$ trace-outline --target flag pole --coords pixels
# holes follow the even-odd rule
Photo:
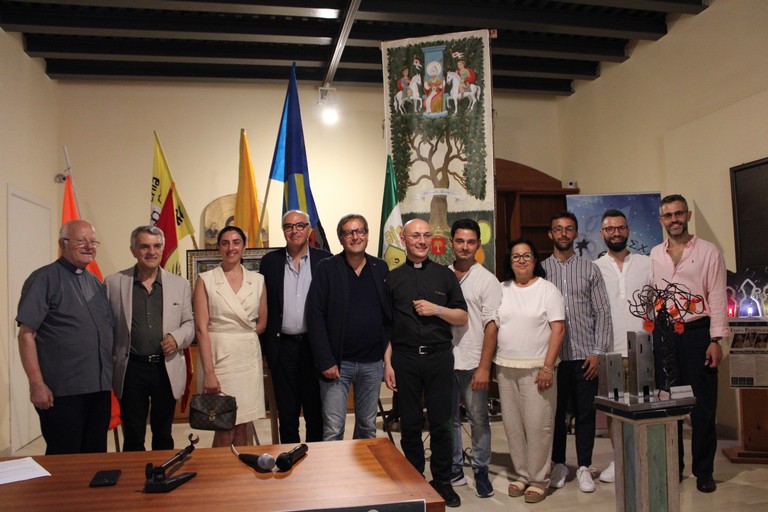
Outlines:
[[[268,179],[267,187],[264,198],[261,212],[259,218],[259,223],[258,228],[259,238],[261,239],[262,228],[264,216],[267,204],[267,200],[269,196],[270,185],[272,180]],[[263,246],[263,239],[262,244]]]
[[[64,144],[63,149],[66,166],[65,173],[69,174],[71,180],[74,180],[74,178],[68,153],[67,146]],[[79,201],[77,196],[77,192],[74,186],[72,188],[75,199],[76,206],[77,206],[79,212]]]

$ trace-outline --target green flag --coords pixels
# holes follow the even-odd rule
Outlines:
[[[400,236],[403,224],[399,204],[397,201],[396,184],[393,165],[391,155],[388,154],[381,217],[379,257],[386,261],[390,270],[398,266],[405,261],[406,254]]]

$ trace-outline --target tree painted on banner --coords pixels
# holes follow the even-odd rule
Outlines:
[[[397,188],[398,201],[403,202],[409,189],[427,181],[431,184],[429,222],[433,231],[449,233],[447,197],[453,188],[458,187],[471,196],[481,200],[485,199],[487,183],[484,114],[482,98],[485,83],[482,38],[471,37],[462,39],[429,42],[429,47],[443,45],[441,69],[429,68],[430,62],[425,62],[425,45],[408,45],[386,50],[390,74],[390,97],[392,152]],[[423,84],[443,80],[443,105],[441,114],[435,114],[433,94],[428,95]]]

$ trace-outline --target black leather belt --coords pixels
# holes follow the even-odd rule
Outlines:
[[[446,343],[441,343],[426,345],[414,345],[398,344],[393,346],[393,350],[405,353],[409,353],[421,355],[428,355],[452,349],[452,342],[444,342]]]
[[[706,316],[708,317],[703,317],[689,322],[685,322],[684,326],[686,330],[699,329],[705,328],[709,330],[710,324],[710,317]]]
[[[139,355],[131,353],[129,356],[130,361],[146,363],[153,364],[159,363],[164,361],[164,356],[158,354],[148,355]]]
[[[304,342],[308,341],[308,333],[294,334],[280,333],[280,339],[299,342]]]

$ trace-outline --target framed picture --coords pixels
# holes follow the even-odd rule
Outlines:
[[[187,250],[187,269],[188,279],[193,288],[199,274],[212,269],[220,264],[222,258],[218,250],[210,249],[205,249],[201,250]],[[259,270],[261,260],[263,256],[275,248],[249,248],[244,251],[242,259],[245,268],[255,271]]]

